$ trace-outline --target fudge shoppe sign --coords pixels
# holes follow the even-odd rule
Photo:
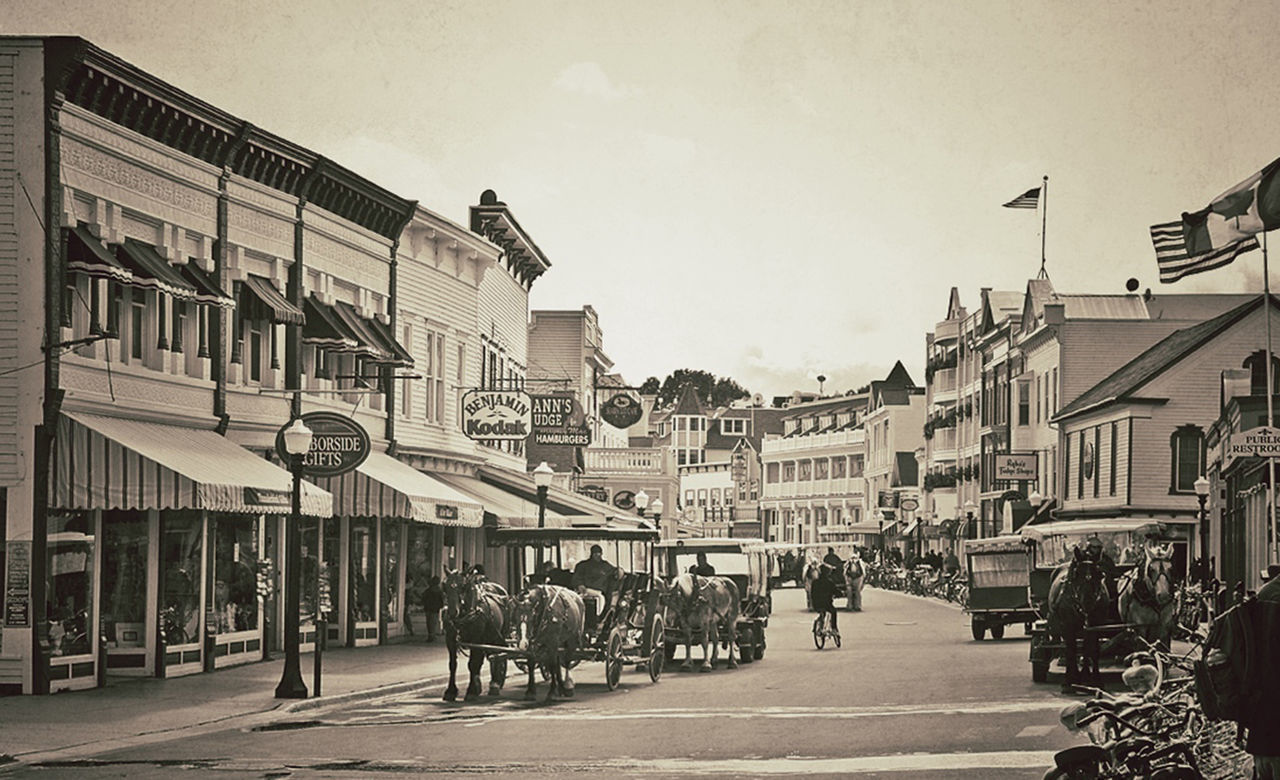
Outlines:
[[[571,394],[532,395],[532,431],[534,443],[541,445],[564,446],[588,446],[591,440],[591,432],[586,422],[585,414],[577,400]]]
[[[531,397],[526,393],[519,391],[471,390],[464,395],[462,401],[462,429],[465,435],[473,440],[500,441],[524,440],[530,435],[533,417]]]

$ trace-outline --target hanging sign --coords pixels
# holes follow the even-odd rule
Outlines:
[[[902,498],[899,504],[899,507],[906,512],[913,512],[918,509],[919,503],[915,498]]]
[[[532,396],[532,425],[533,439],[536,444],[547,445],[587,446],[591,443],[591,432],[584,413],[577,401],[572,395],[564,394]]]
[[[1224,461],[1222,469],[1224,471],[1239,457],[1266,457],[1271,458],[1280,457],[1280,429],[1263,426],[1236,433],[1231,435],[1224,449]]]
[[[1035,481],[1038,477],[1038,453],[1016,454],[1005,454],[997,453],[992,455],[993,459],[994,480],[999,481]],[[1092,463],[1091,444],[1086,451],[1090,453],[1090,463]]]
[[[633,397],[628,392],[619,392],[609,399],[600,406],[600,418],[615,428],[626,429],[638,422],[643,417],[643,411],[640,401]]]
[[[489,441],[522,440],[530,435],[532,424],[532,405],[530,396],[522,391],[470,390],[463,396],[462,403],[463,416],[462,427],[464,434],[470,439]]]
[[[620,509],[627,510],[631,510],[636,507],[635,500],[635,492],[628,490],[621,490],[614,494],[613,501],[613,505]]]
[[[301,416],[302,423],[312,430],[313,435],[309,450],[303,457],[303,473],[308,476],[319,477],[339,476],[356,468],[366,460],[371,450],[371,443],[368,434],[360,424],[351,418],[332,412],[310,412]],[[292,460],[284,444],[283,434],[287,424],[276,434],[276,452],[286,464]]]

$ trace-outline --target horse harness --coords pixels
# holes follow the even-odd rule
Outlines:
[[[1163,601],[1155,591],[1152,583],[1148,576],[1152,560],[1144,555],[1143,560],[1128,576],[1128,586],[1134,599],[1140,604],[1158,613],[1173,602],[1172,590],[1166,595]],[[1162,568],[1156,579],[1163,577],[1168,578],[1167,572]]]
[[[551,607],[563,596],[563,591],[558,589],[548,598],[544,598],[540,607],[535,611],[534,620],[534,628],[530,634],[529,641],[531,648],[536,638],[542,636],[545,628],[556,623],[557,619],[551,612]]]

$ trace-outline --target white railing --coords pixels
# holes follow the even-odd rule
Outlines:
[[[593,448],[583,449],[585,471],[591,474],[616,473],[635,474],[639,473],[660,474],[664,473],[664,450],[656,448],[619,448],[615,449]]]
[[[957,431],[955,427],[936,429],[933,431],[932,446],[932,452],[936,456],[944,452],[949,452],[954,454],[957,444]]]
[[[861,477],[847,477],[843,478],[802,482],[798,481],[765,484],[763,497],[767,499],[784,499],[797,498],[801,499],[836,496],[865,496],[865,479]]]
[[[865,432],[861,427],[846,431],[834,431],[830,433],[764,440],[761,450],[762,459],[772,454],[790,453],[804,450],[862,446],[865,439]]]
[[[940,394],[954,394],[957,388],[956,383],[956,369],[952,368],[935,370],[932,380],[930,384],[935,397]]]

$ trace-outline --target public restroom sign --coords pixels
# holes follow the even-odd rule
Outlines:
[[[505,441],[524,440],[529,436],[532,428],[532,402],[528,394],[520,391],[471,390],[464,395],[462,401],[462,428],[465,435],[473,440],[494,441]]]
[[[364,428],[355,420],[333,412],[313,412],[301,415],[301,421],[314,432],[309,450],[303,457],[303,474],[314,477],[329,477],[342,475],[356,468],[366,460],[371,450],[370,438]],[[290,456],[284,445],[283,426],[276,436],[276,452],[286,463],[290,463]]]
[[[1280,457],[1280,429],[1263,426],[1232,434],[1225,448],[1222,469],[1226,470],[1235,459],[1243,457],[1260,457],[1275,458]]]

